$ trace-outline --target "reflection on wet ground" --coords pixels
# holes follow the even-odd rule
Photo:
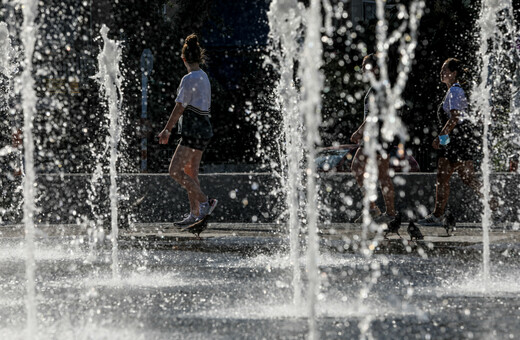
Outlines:
[[[288,256],[283,251],[283,241],[275,237],[225,237],[213,237],[200,241],[184,241],[192,244],[205,243],[207,248],[182,247],[173,239],[162,238],[161,247],[143,246],[143,238],[129,237],[121,242],[121,279],[111,279],[111,255],[109,242],[93,251],[77,237],[48,237],[38,242],[36,271],[39,330],[41,338],[120,339],[191,339],[270,338],[303,339],[307,334],[306,308],[292,305],[291,268]],[[407,254],[379,254],[370,259],[348,252],[338,252],[336,247],[323,247],[320,258],[321,282],[318,311],[321,338],[342,339],[358,338],[363,334],[378,339],[516,338],[520,332],[520,294],[518,256],[509,256],[519,249],[508,245],[509,252],[495,247],[492,266],[492,281],[486,290],[480,278],[481,258],[453,253],[427,255],[414,252]],[[22,338],[25,325],[25,274],[23,238],[2,238],[0,242],[0,338]],[[302,255],[300,266],[304,277],[305,259]]]

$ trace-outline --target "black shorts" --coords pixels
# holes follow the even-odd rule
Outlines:
[[[203,139],[194,137],[186,136],[182,136],[179,142],[179,145],[202,151],[206,151],[205,150],[209,144],[210,140],[211,139]]]
[[[480,158],[481,150],[482,138],[478,130],[474,127],[466,123],[465,125],[456,127],[450,134],[450,142],[445,146],[440,146],[438,157],[441,158],[446,158],[450,163],[454,163],[466,161],[475,161]]]
[[[477,157],[478,153],[478,149],[470,147],[462,141],[458,141],[454,142],[451,140],[447,146],[440,146],[438,157],[441,158],[445,158],[451,163],[455,163],[467,161],[474,161],[479,158]]]

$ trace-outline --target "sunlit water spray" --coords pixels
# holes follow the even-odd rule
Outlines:
[[[510,52],[511,64],[513,67],[510,87],[511,91],[509,123],[513,149],[510,156],[512,161],[518,161],[520,154],[520,25],[515,20],[513,13],[513,6],[511,0],[506,0],[507,5],[506,5],[509,10],[509,18],[506,19],[506,24],[507,30],[511,37],[511,45]],[[520,209],[514,212],[520,217]]]
[[[403,106],[402,94],[406,85],[415,53],[417,42],[417,35],[419,23],[423,13],[425,5],[423,1],[418,1],[411,3],[409,9],[402,5],[398,6],[399,12],[398,16],[402,21],[398,28],[388,33],[388,23],[385,18],[384,1],[377,1],[377,15],[378,21],[376,33],[377,42],[376,49],[379,70],[381,75],[377,78],[370,73],[368,75],[374,94],[369,97],[369,113],[363,138],[365,144],[364,152],[368,159],[368,163],[365,172],[365,195],[363,201],[363,213],[364,217],[362,238],[364,243],[363,248],[364,255],[370,255],[374,248],[367,239],[368,231],[374,231],[381,232],[381,226],[373,224],[369,211],[371,201],[375,201],[377,197],[377,182],[378,178],[377,163],[377,153],[383,149],[378,140],[380,139],[390,142],[397,136],[402,144],[407,138],[406,129],[397,112]],[[397,77],[393,83],[389,78],[389,67],[388,63],[397,64]],[[398,60],[388,60],[389,49],[397,44],[399,51]],[[379,121],[382,121],[382,128],[379,132]]]
[[[325,31],[329,36],[333,33],[330,16],[333,11],[329,2],[323,2],[324,19],[321,14],[322,10],[320,1],[313,1],[307,10],[297,1],[273,1],[269,15],[271,37],[274,47],[274,59],[278,61],[280,76],[277,90],[280,108],[283,114],[288,170],[287,201],[291,239],[292,263],[298,263],[294,259],[298,256],[297,243],[300,224],[298,197],[298,184],[302,178],[306,179],[306,224],[308,232],[307,257],[307,272],[309,280],[307,295],[309,322],[309,337],[317,338],[316,319],[316,299],[319,288],[319,272],[316,261],[319,257],[317,230],[317,214],[318,210],[316,186],[315,149],[320,141],[318,129],[321,123],[320,105],[323,77],[319,69],[322,64],[322,41],[328,37],[321,35],[323,20],[325,24]],[[381,147],[378,143],[378,119],[383,121],[383,137],[389,141],[398,134],[404,141],[403,126],[396,112],[395,103],[401,103],[401,94],[406,83],[417,40],[417,28],[424,6],[423,2],[413,3],[408,12],[404,6],[400,6],[400,16],[404,19],[402,25],[388,37],[383,5],[380,1],[378,14],[382,24],[378,34],[380,63],[386,63],[387,47],[397,42],[400,46],[401,56],[399,67],[399,76],[393,87],[389,84],[386,64],[379,67],[383,70],[383,77],[377,80],[372,78],[372,85],[376,90],[377,98],[372,98],[372,115],[369,119],[365,137],[366,152],[369,156],[369,163],[367,167],[368,185],[364,200],[365,204],[364,214],[369,217],[365,219],[363,236],[365,255],[370,255],[373,249],[369,247],[367,233],[373,225],[368,213],[369,202],[377,195],[377,168],[376,153]],[[298,74],[301,80],[301,96],[293,85],[295,60],[300,60]],[[307,167],[302,174],[300,169],[302,144],[307,155]],[[297,43],[303,35],[305,39],[302,47]],[[301,27],[305,28],[304,33],[300,31]],[[293,277],[298,275],[295,270]],[[294,104],[299,99],[299,105]],[[303,130],[299,129],[303,123]]]
[[[316,180],[317,172],[315,160],[316,154],[316,146],[320,144],[319,127],[321,123],[321,95],[324,77],[320,69],[323,62],[322,57],[322,39],[321,35],[322,21],[320,0],[312,0],[307,11],[307,24],[301,62],[299,73],[302,81],[301,98],[299,109],[304,114],[305,132],[305,148],[307,153],[306,194],[307,204],[306,209],[307,231],[307,266],[308,286],[307,295],[309,326],[309,339],[318,339],[318,332],[316,318],[316,306],[319,287],[319,272],[318,263],[319,255],[318,232],[318,213]]]
[[[0,103],[4,103],[6,112],[10,109],[9,106],[11,100],[12,94],[11,90],[12,86],[12,79],[14,72],[14,63],[13,61],[14,51],[12,47],[7,24],[3,22],[0,22],[0,78],[1,76],[0,83],[5,91],[2,91]],[[0,157],[5,157],[16,151],[11,145],[7,145],[0,148]],[[3,119],[7,119],[5,116]]]
[[[285,142],[285,150],[279,155],[282,159],[287,157],[285,170],[286,176],[286,204],[288,211],[288,221],[290,245],[290,258],[293,268],[292,286],[293,290],[293,301],[296,306],[301,304],[302,285],[300,271],[300,206],[299,195],[302,181],[301,166],[303,157],[301,133],[303,125],[302,116],[298,109],[299,94],[295,86],[294,78],[295,70],[295,61],[297,61],[301,51],[299,41],[301,37],[303,27],[302,18],[303,5],[296,0],[276,0],[271,3],[268,14],[270,30],[269,36],[273,47],[271,52],[274,59],[270,61],[274,68],[278,68],[280,76],[276,89],[276,96],[278,107],[282,111],[283,127]]]
[[[18,88],[20,89],[24,123],[23,126],[23,142],[25,167],[25,175],[23,179],[23,216],[23,220],[25,227],[26,278],[26,299],[27,325],[26,334],[27,338],[32,338],[36,337],[37,327],[37,307],[35,283],[35,226],[34,222],[35,214],[35,180],[34,157],[33,120],[36,110],[36,100],[35,81],[32,75],[33,69],[33,65],[32,60],[35,47],[36,37],[36,29],[35,22],[38,12],[38,1],[34,0],[19,1],[22,6],[23,18],[23,22],[20,35],[24,50],[24,54],[23,71],[19,80]]]
[[[117,207],[118,201],[117,178],[117,173],[116,168],[118,156],[118,145],[120,138],[120,122],[122,99],[122,94],[121,85],[123,80],[119,67],[121,60],[122,52],[119,42],[109,39],[108,34],[109,29],[104,24],[100,31],[103,39],[104,45],[103,49],[98,57],[99,73],[95,76],[100,84],[101,91],[105,94],[108,104],[110,143],[110,191],[109,195],[110,199],[111,225],[112,259],[112,271],[114,279],[119,277],[118,242],[117,244],[118,232],[118,212]]]
[[[514,49],[516,34],[513,25],[508,25],[507,21],[512,20],[513,8],[511,1],[483,0],[478,23],[480,29],[478,57],[481,59],[479,79],[473,91],[472,100],[477,113],[473,116],[480,115],[483,125],[483,135],[482,140],[483,158],[481,166],[483,179],[482,196],[483,211],[482,216],[483,251],[482,275],[485,288],[490,286],[490,255],[489,232],[492,222],[492,217],[490,205],[491,192],[490,173],[491,175],[490,143],[492,139],[491,127],[493,122],[491,115],[496,110],[497,102],[501,99],[494,96],[504,84],[505,80],[502,75],[504,72],[499,63],[504,56],[511,57],[511,50],[505,50],[503,46],[510,45]],[[505,34],[499,29],[499,24],[506,27],[511,31]],[[514,78],[511,83],[514,88],[516,82]],[[511,114],[516,110],[513,103]],[[514,92],[512,100],[514,104]]]
[[[320,70],[322,63],[322,50],[321,31],[322,27],[321,4],[319,0],[311,1],[310,7],[306,9],[303,4],[293,0],[279,0],[271,3],[269,14],[270,36],[273,47],[273,64],[280,74],[280,79],[276,90],[280,109],[283,117],[286,159],[287,187],[286,202],[288,207],[291,252],[290,256],[293,267],[293,300],[296,305],[301,304],[301,282],[299,265],[301,220],[300,197],[302,189],[300,184],[304,178],[306,183],[305,208],[305,218],[307,230],[307,258],[306,267],[308,279],[308,286],[306,298],[309,323],[309,338],[317,338],[316,313],[316,305],[319,282],[318,259],[319,255],[317,229],[318,215],[315,155],[316,146],[320,143],[318,128],[321,123],[321,95],[323,84],[323,76]],[[301,79],[301,91],[299,94],[293,82],[296,71]],[[303,157],[302,150],[306,152],[306,169],[302,168]],[[295,65],[297,61],[302,62],[297,71]],[[305,40],[301,46],[302,33]]]
[[[103,240],[105,235],[103,227],[103,217],[98,211],[99,208],[96,203],[99,202],[99,193],[102,189],[101,186],[103,183],[103,170],[102,165],[99,159],[98,159],[93,173],[89,182],[89,185],[87,189],[88,195],[87,204],[89,205],[92,215],[92,220],[86,220],[87,228],[87,235],[89,247],[89,254],[86,261],[93,261],[96,257],[96,245]],[[101,154],[92,155],[95,158],[106,154],[106,151]]]
[[[395,31],[388,32],[388,23],[385,18],[385,9],[383,1],[376,1],[377,5],[376,49],[379,72],[379,76],[375,77],[372,73],[367,73],[374,94],[369,96],[369,113],[366,120],[363,138],[364,144],[363,150],[368,160],[365,170],[364,179],[365,194],[363,198],[363,214],[362,245],[361,250],[364,256],[370,257],[377,246],[378,238],[368,238],[369,232],[375,232],[379,236],[382,232],[382,225],[373,222],[369,211],[371,202],[376,200],[378,175],[377,155],[382,149],[379,139],[390,142],[398,137],[402,144],[407,138],[406,129],[397,112],[402,105],[403,101],[401,96],[405,87],[414,57],[417,43],[417,35],[419,23],[423,13],[425,5],[423,1],[418,1],[411,3],[409,9],[400,4],[398,17],[402,19],[401,23]],[[360,293],[360,299],[365,300],[380,274],[380,266],[371,266],[371,277]],[[370,325],[372,320],[372,316],[366,316],[359,324],[362,338],[370,338]],[[389,81],[389,63],[397,63],[397,79],[393,82]],[[389,49],[396,43],[399,49],[398,61],[388,59]],[[379,121],[382,121],[382,128],[379,132]]]
[[[7,23],[0,22],[0,85],[2,88],[0,95],[0,104],[6,115],[2,117],[5,124],[9,124],[9,122],[15,109],[12,103],[14,98],[13,91],[14,83],[13,78],[18,68],[18,55],[13,48]],[[0,148],[0,159],[3,157],[13,161],[12,167],[23,172],[21,152],[17,146],[11,145],[5,145]],[[17,199],[18,203],[12,203],[10,209],[18,212],[23,201]],[[11,194],[24,191],[19,184]],[[0,208],[0,222],[7,211]]]

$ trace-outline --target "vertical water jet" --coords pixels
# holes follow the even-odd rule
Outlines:
[[[309,339],[318,339],[318,332],[316,318],[316,308],[319,285],[319,270],[318,265],[319,253],[318,230],[317,222],[318,218],[317,193],[316,182],[317,172],[315,160],[316,154],[316,146],[320,144],[320,138],[318,128],[321,123],[321,96],[324,77],[320,69],[323,62],[322,57],[322,42],[321,35],[322,21],[320,0],[312,0],[306,14],[307,23],[301,61],[300,75],[302,83],[300,109],[304,116],[305,130],[305,149],[307,153],[306,186],[306,201],[307,239],[307,263],[306,267],[308,280],[307,302],[309,325]]]
[[[23,137],[24,159],[23,196],[23,221],[25,228],[26,282],[26,306],[27,320],[26,338],[32,338],[36,337],[37,327],[37,309],[35,275],[35,225],[34,221],[35,215],[35,180],[34,157],[33,121],[36,110],[36,100],[35,81],[32,74],[33,70],[33,64],[32,59],[35,48],[36,38],[36,26],[35,21],[38,14],[38,0],[25,0],[20,2],[22,6],[23,17],[23,21],[20,35],[24,51],[23,71],[19,80],[23,115]]]
[[[302,178],[301,167],[303,157],[302,150],[303,143],[301,133],[303,124],[301,115],[298,109],[299,94],[294,82],[295,68],[295,62],[299,59],[302,24],[302,5],[296,0],[276,0],[271,3],[268,15],[270,30],[269,37],[272,45],[271,50],[272,58],[268,62],[279,72],[280,76],[276,89],[277,106],[282,113],[283,129],[284,149],[279,156],[286,158],[284,170],[284,175],[286,190],[285,200],[288,211],[288,219],[290,258],[293,270],[292,278],[293,296],[293,303],[298,307],[301,303],[302,286],[300,270],[300,205],[299,196]]]
[[[111,224],[112,260],[112,273],[114,278],[119,278],[119,270],[118,247],[117,239],[118,237],[118,212],[117,207],[118,201],[117,176],[118,144],[120,140],[120,125],[122,98],[122,76],[119,68],[119,64],[121,60],[122,52],[119,42],[109,39],[108,34],[109,29],[104,24],[100,31],[104,44],[103,49],[98,57],[99,72],[95,77],[100,85],[101,92],[104,93],[108,103],[109,126],[110,142],[110,188],[109,192],[110,202]]]

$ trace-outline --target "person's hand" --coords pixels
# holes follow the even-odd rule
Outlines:
[[[439,137],[437,137],[433,140],[432,145],[434,149],[439,149],[440,145],[440,141]]]
[[[350,139],[352,143],[356,144],[360,144],[359,143],[363,136],[363,134],[358,131],[360,130],[357,130],[357,131],[353,133]]]
[[[165,129],[158,135],[159,139],[159,144],[167,144],[170,136],[170,131],[169,131],[166,129]]]

